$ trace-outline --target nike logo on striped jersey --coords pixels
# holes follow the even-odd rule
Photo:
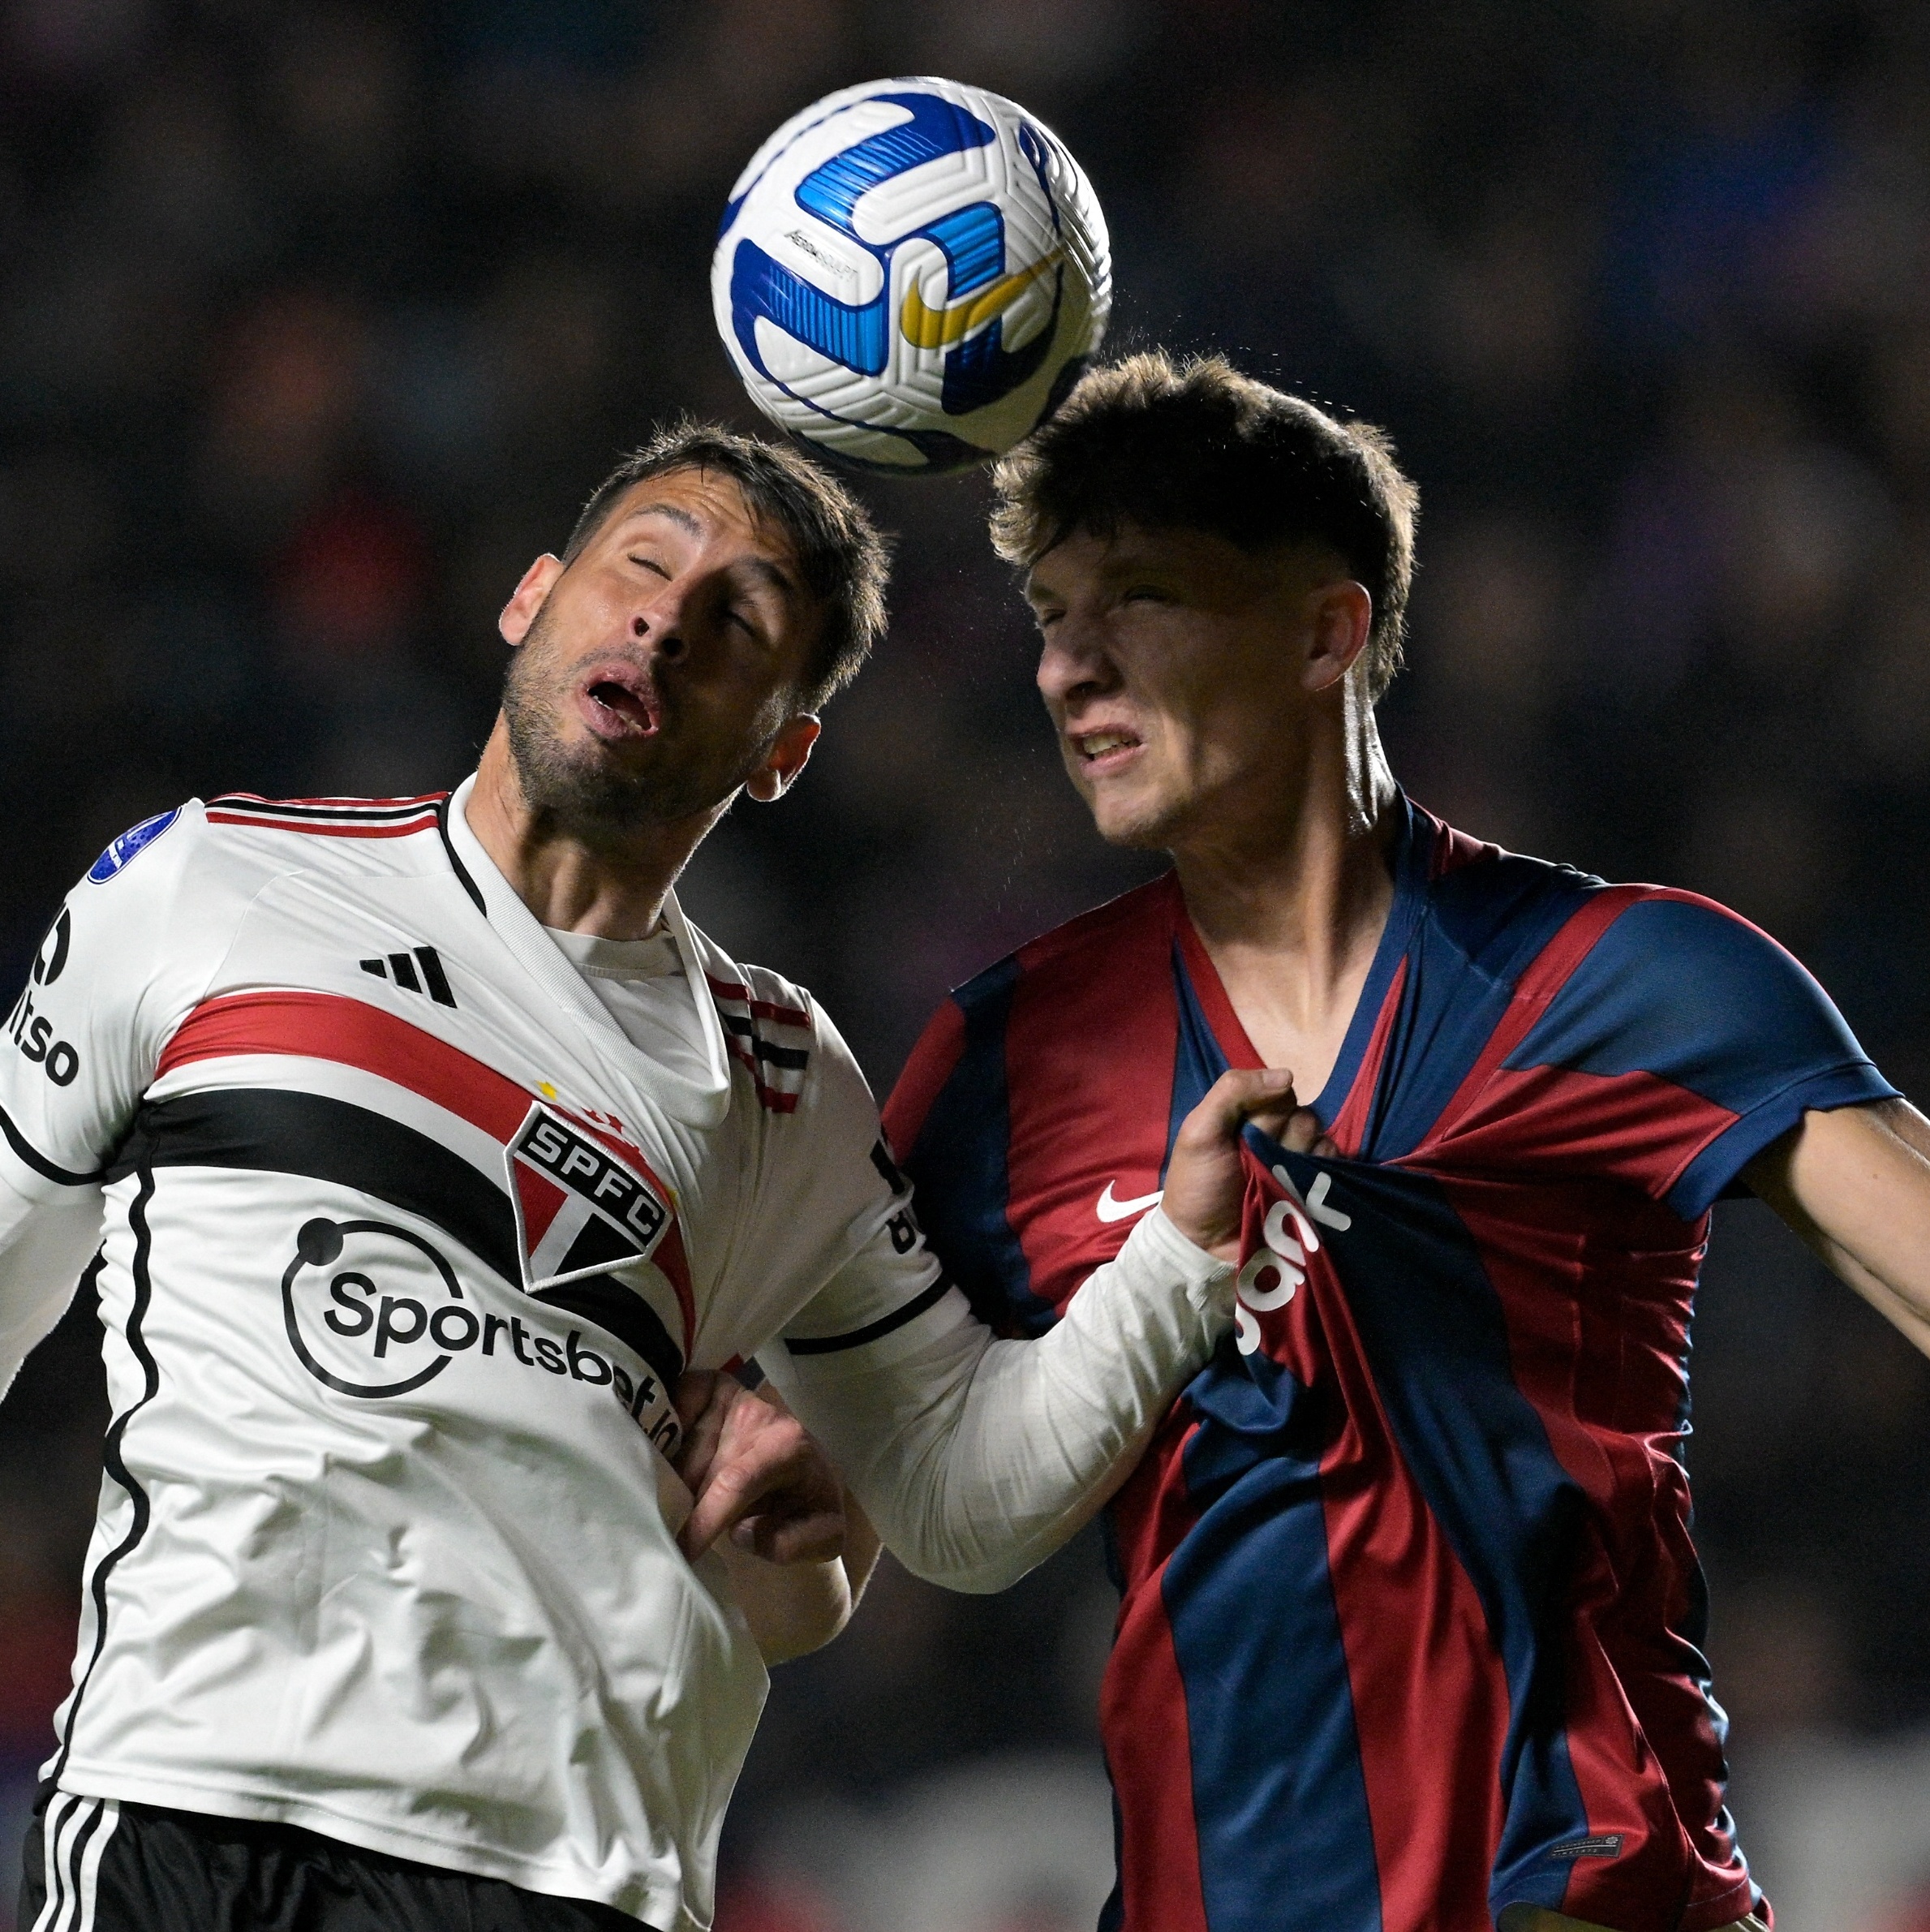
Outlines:
[[[1146,1194],[1124,1200],[1117,1199],[1115,1194],[1115,1183],[1109,1181],[1096,1203],[1097,1217],[1103,1224],[1115,1223],[1142,1213],[1158,1205],[1163,1198],[1163,1190],[1156,1190]]]

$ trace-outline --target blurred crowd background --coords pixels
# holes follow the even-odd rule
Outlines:
[[[707,256],[728,186],[761,136],[821,91],[885,72],[939,72],[1000,88],[1051,121],[1086,165],[1112,221],[1120,291],[1114,342],[1223,347],[1249,369],[1390,428],[1424,495],[1411,665],[1384,708],[1395,768],[1419,799],[1477,834],[1607,874],[1697,887],[1764,923],[1818,972],[1890,1077],[1923,1099],[1930,1069],[1930,9],[1898,0],[0,0],[0,964],[11,994],[62,891],[114,833],[190,794],[418,792],[458,781],[486,733],[504,660],[495,613],[618,452],[681,408],[753,422],[711,329]],[[1695,1476],[1745,1840],[1795,1932],[1921,1932],[1930,1895],[1930,1366],[1813,1266],[1760,1207],[1721,1209],[1697,1336]],[[982,535],[982,479],[866,487],[901,545],[891,637],[835,709],[810,777],[779,808],[740,807],[693,869],[686,902],[726,944],[814,987],[883,1089],[944,990],[1021,939],[1146,875],[1098,847],[1059,772],[1030,684],[1027,625]],[[730,1824],[721,1932],[1047,1932],[1090,1925],[1111,1856],[1092,1707],[1111,1609],[1095,1549],[1085,1542],[1001,1599],[947,1598],[887,1566],[844,1640],[782,1671]],[[76,1306],[0,1416],[0,1861],[11,1855],[66,1674],[104,1425],[92,1310]]]

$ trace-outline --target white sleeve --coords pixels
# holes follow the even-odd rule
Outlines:
[[[892,1551],[916,1574],[954,1589],[983,1592],[1007,1588],[1089,1521],[1129,1471],[1176,1394],[1231,1327],[1233,1269],[1192,1244],[1156,1208],[1140,1222],[1117,1258],[1089,1276],[1053,1329],[1035,1340],[998,1340],[972,1313],[961,1292],[936,1280],[907,1300],[907,1290],[936,1272],[921,1241],[909,1253],[882,1228],[825,1292],[846,1306],[900,1302],[913,1318],[888,1319],[848,1335],[786,1340],[760,1353],[759,1362],[845,1476]]]
[[[0,1397],[3,1397],[24,1358],[56,1324],[69,1302],[99,1241],[101,1216],[100,1189],[95,1183],[53,1190],[38,1198],[21,1193],[11,1178],[0,1177]]]
[[[3,1395],[26,1356],[59,1319],[101,1237],[101,1170],[129,1125],[173,1020],[168,983],[181,975],[167,948],[184,855],[200,808],[181,807],[118,837],[68,897],[37,953],[28,982],[0,1029],[0,1395]],[[173,839],[148,852],[179,819],[191,819]]]

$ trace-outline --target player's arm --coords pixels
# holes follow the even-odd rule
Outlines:
[[[1902,1099],[1807,1112],[1796,1127],[1755,1158],[1743,1171],[1745,1181],[1834,1272],[1927,1353],[1930,1353],[1930,1120]]]
[[[686,1427],[676,1466],[693,1493],[707,1491],[707,1517],[720,1524],[735,1503],[741,1510],[715,1544],[760,1653],[770,1665],[819,1649],[839,1635],[853,1611],[876,1564],[880,1543],[867,1517],[769,1383],[753,1394],[726,1372],[690,1371],[680,1379],[676,1401]],[[698,1536],[717,1534],[699,1521]],[[692,1555],[702,1548],[686,1539]]]
[[[0,1395],[4,1393],[26,1357],[60,1318],[98,1240],[101,1215],[99,1160],[90,1135],[76,1129],[63,1089],[77,1084],[85,1065],[80,1045],[54,1030],[61,1010],[49,1010],[72,957],[73,918],[65,907],[37,953],[33,970],[0,1028]]]
[[[0,1394],[4,1392],[28,1353],[58,1321],[97,1245],[101,1226],[101,1168],[121,1137],[153,1071],[165,1024],[157,987],[156,959],[164,953],[178,882],[183,828],[170,845],[148,852],[159,835],[132,844],[133,856],[112,863],[139,835],[124,835],[69,895],[38,949],[27,982],[0,1027]]]
[[[1094,1272],[1049,1333],[1028,1341],[995,1340],[955,1289],[942,1290],[912,1323],[868,1337],[866,1331],[768,1352],[765,1364],[876,1522],[885,1543],[913,1573],[954,1588],[982,1592],[1005,1587],[1060,1546],[1097,1512],[1128,1474],[1174,1396],[1228,1328],[1243,1188],[1238,1136],[1246,1118],[1258,1119],[1289,1145],[1310,1147],[1318,1130],[1310,1114],[1292,1112],[1287,1078],[1244,1072],[1226,1075],[1182,1127],[1167,1172],[1167,1203],[1141,1220],[1117,1259]],[[831,1302],[918,1304],[920,1282],[937,1271],[922,1246],[901,1250],[879,1231],[825,1293]],[[741,1465],[720,1456],[683,1536],[691,1549],[743,1512]]]
[[[783,1563],[766,1559],[728,1536],[715,1544],[729,1573],[734,1593],[766,1664],[781,1663],[819,1649],[840,1634],[856,1608],[876,1564],[880,1546],[879,1537],[854,1498],[846,1493],[844,1504],[845,1539],[843,1554],[824,1561]]]

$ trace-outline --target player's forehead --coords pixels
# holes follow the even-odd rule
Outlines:
[[[1085,589],[1103,590],[1149,572],[1162,576],[1212,582],[1274,574],[1288,558],[1287,551],[1250,553],[1217,532],[1192,526],[1124,523],[1107,531],[1076,527],[1032,563],[1025,582],[1025,596],[1035,605],[1060,601]]]
[[[710,553],[720,562],[746,562],[778,587],[802,596],[797,544],[781,523],[758,511],[734,478],[719,471],[690,467],[669,470],[636,481],[612,505],[592,543],[598,549],[619,549],[643,533],[652,534],[684,548]]]

